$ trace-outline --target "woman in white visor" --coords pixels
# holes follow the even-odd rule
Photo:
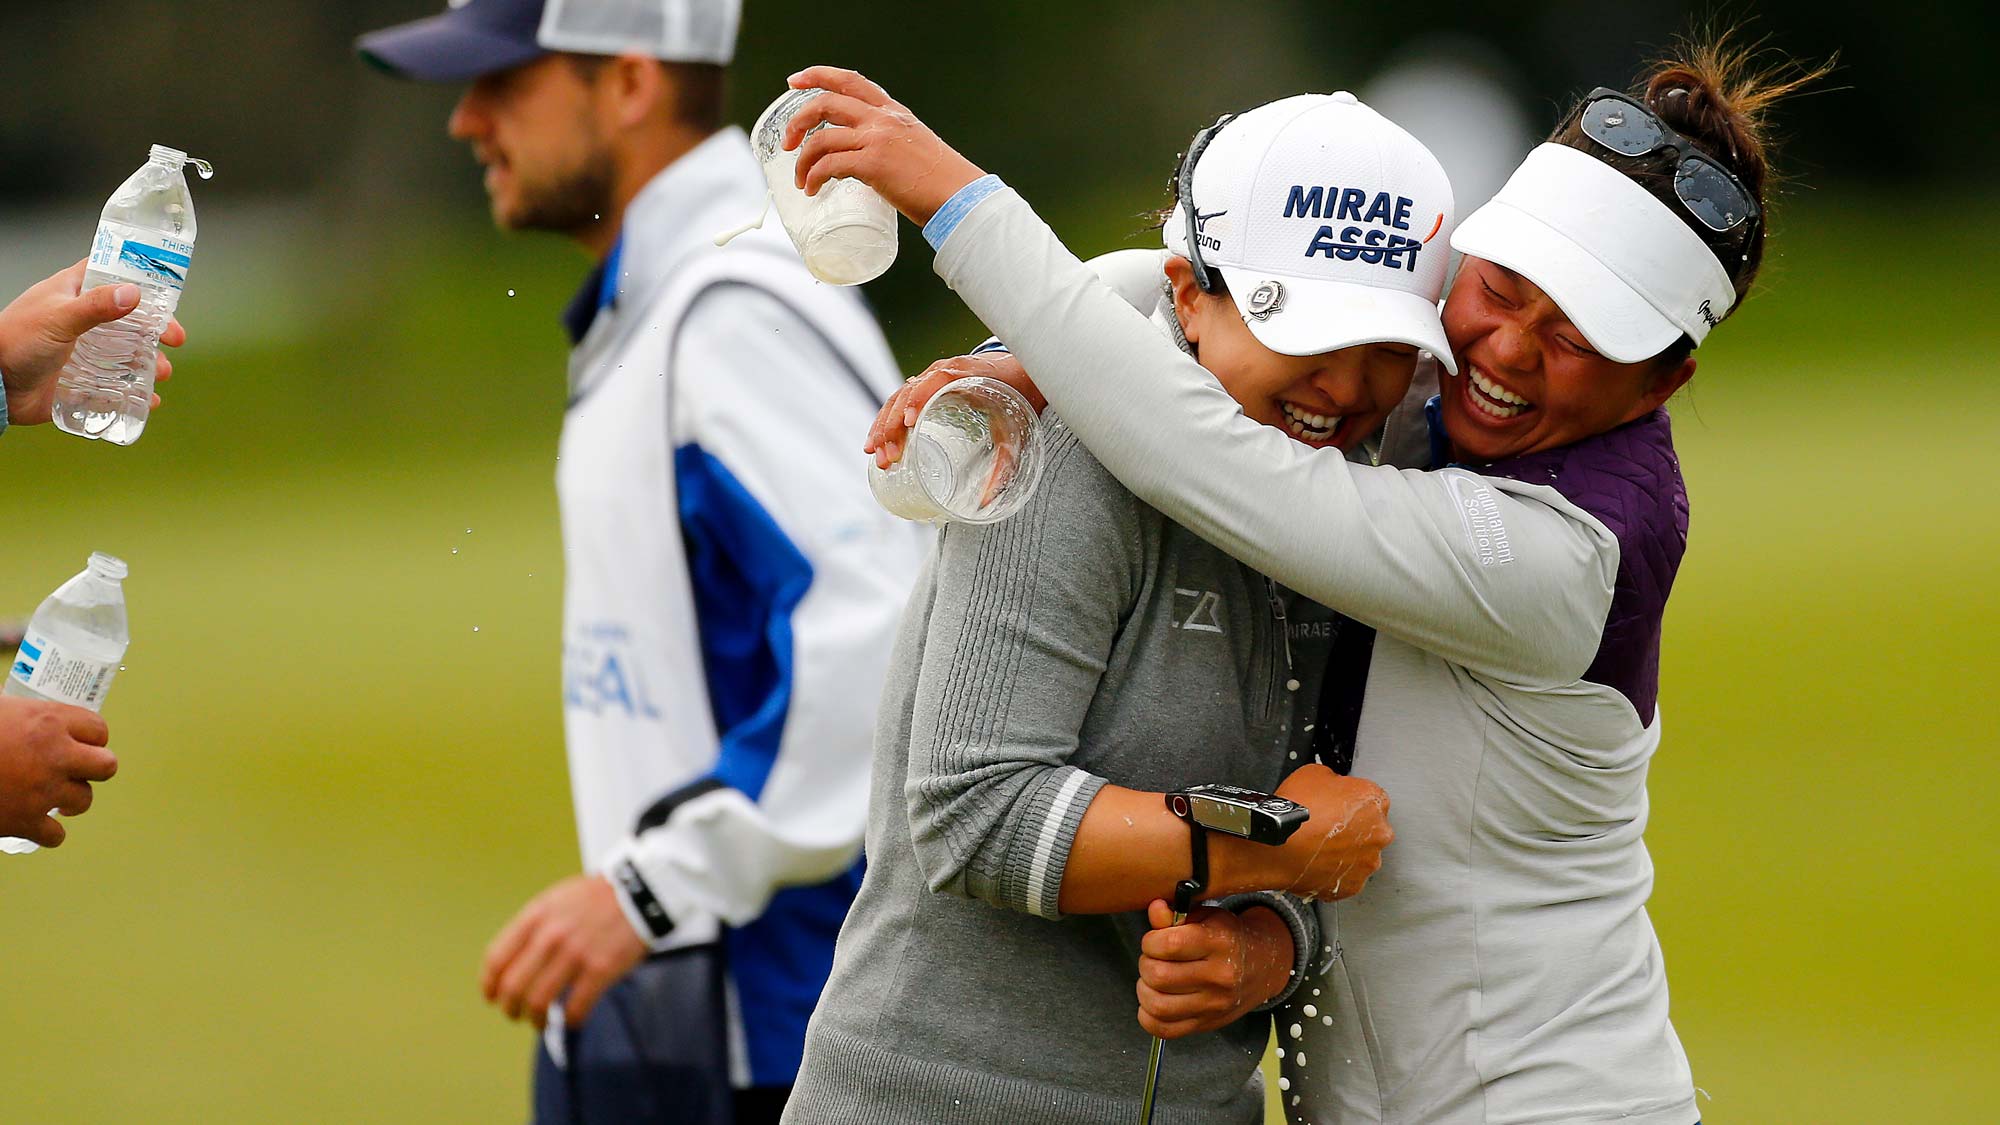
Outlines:
[[[1663,959],[1645,910],[1653,876],[1644,843],[1647,768],[1659,741],[1658,668],[1661,616],[1685,543],[1688,507],[1663,403],[1695,373],[1694,349],[1746,294],[1762,258],[1765,167],[1758,113],[1798,82],[1745,73],[1743,54],[1716,47],[1656,66],[1634,95],[1596,90],[1451,239],[1465,258],[1442,316],[1457,374],[1440,362],[1434,398],[1389,420],[1388,452],[1428,471],[1356,464],[1252,424],[1201,370],[1162,341],[1131,305],[1148,301],[1137,285],[1109,286],[1068,252],[1028,208],[858,74],[815,67],[793,81],[838,90],[793,125],[840,124],[803,141],[799,168],[809,187],[835,175],[862,178],[931,230],[939,273],[1008,346],[1079,439],[1134,493],[1239,559],[1368,628],[1343,630],[1326,676],[1327,714],[1358,714],[1350,740],[1330,721],[1321,757],[1380,782],[1394,802],[1397,842],[1365,894],[1323,910],[1320,973],[1295,992],[1280,1020],[1287,1117],[1308,1122],[1694,1124],[1699,1116],[1687,1060],[1670,1023]],[[1147,935],[1141,1024],[1174,1035],[1205,1029],[1218,1017],[1211,962],[1181,928]],[[942,375],[919,381],[891,402],[871,444],[883,448]],[[1020,378],[1011,358],[948,364]],[[1299,223],[1299,252],[1310,253],[1317,227]]]

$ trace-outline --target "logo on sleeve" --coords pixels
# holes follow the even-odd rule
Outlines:
[[[1411,236],[1413,199],[1383,191],[1372,192],[1352,187],[1292,185],[1289,190],[1281,217],[1333,220],[1318,226],[1307,242],[1303,256],[1323,255],[1329,259],[1360,262],[1415,273],[1419,255],[1442,228],[1444,214],[1440,211],[1421,240]]]
[[[1491,567],[1509,564],[1515,559],[1498,504],[1491,489],[1477,477],[1463,472],[1451,471],[1446,474],[1447,486],[1480,566]]]

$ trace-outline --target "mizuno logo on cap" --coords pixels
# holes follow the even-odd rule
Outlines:
[[[1210,220],[1229,214],[1226,209],[1204,214],[1197,211],[1195,215],[1195,238],[1202,248],[1212,251],[1220,251],[1223,247],[1220,239],[1207,233],[1207,225]]]

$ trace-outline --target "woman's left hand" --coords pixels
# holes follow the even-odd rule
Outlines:
[[[1225,1027],[1278,994],[1289,979],[1293,963],[1291,930],[1269,909],[1254,907],[1242,914],[1214,907],[1196,907],[1182,925],[1174,926],[1169,905],[1156,899],[1148,909],[1149,922],[1155,928],[1142,937],[1137,990],[1140,1006],[1137,1022],[1149,1033],[1165,1040]]]
[[[953,194],[985,174],[873,82],[853,70],[816,65],[789,77],[792,88],[818,88],[827,92],[806,102],[788,122],[782,144],[786,150],[797,149],[796,183],[810,196],[831,178],[853,178],[871,186],[908,218],[921,225],[928,222]],[[820,123],[838,126],[805,135]]]

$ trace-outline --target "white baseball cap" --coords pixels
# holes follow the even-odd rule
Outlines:
[[[1449,180],[1437,159],[1411,134],[1346,93],[1293,95],[1228,119],[1198,156],[1188,196],[1178,202],[1163,231],[1168,250],[1190,257],[1187,208],[1193,206],[1200,261],[1220,272],[1250,331],[1265,346],[1284,355],[1315,355],[1359,344],[1394,341],[1423,348],[1456,373],[1437,307],[1447,272],[1454,207]]]
[[[537,39],[548,50],[611,55],[633,53],[679,62],[726,64],[732,62],[741,15],[741,0],[547,0]]]
[[[389,73],[422,81],[459,82],[518,66],[555,51],[603,55],[637,54],[675,62],[728,64],[733,56],[741,12],[741,0],[451,0],[444,13],[362,35],[356,45],[364,58]]]
[[[1632,363],[1656,356],[1685,334],[1698,344],[1736,301],[1729,274],[1709,246],[1665,202],[1615,168],[1583,151],[1547,142],[1533,150],[1496,197],[1474,212],[1451,237],[1454,250],[1513,269],[1547,293],[1595,349],[1616,362]]]

